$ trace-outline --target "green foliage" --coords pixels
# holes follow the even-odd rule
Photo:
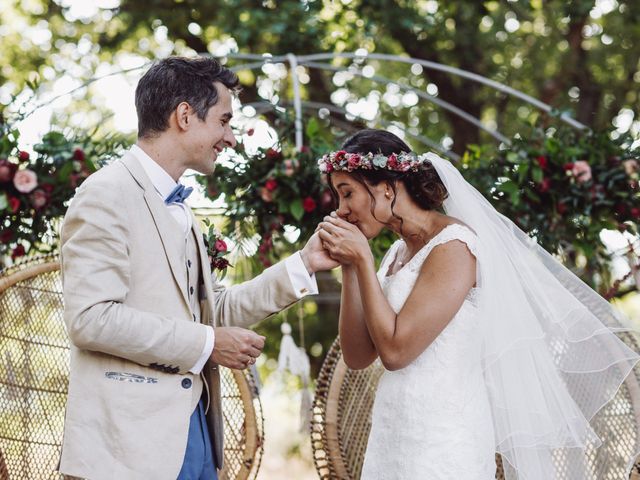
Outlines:
[[[492,148],[472,146],[463,158],[463,175],[493,202],[494,206],[532,236],[548,251],[561,255],[563,261],[588,283],[604,292],[611,286],[610,269],[610,255],[600,236],[603,229],[626,231],[637,236],[640,219],[640,192],[638,185],[639,149],[631,149],[632,139],[625,135],[612,141],[609,131],[578,132],[567,127],[549,128],[539,125],[515,139],[510,148],[498,151]]]
[[[125,146],[124,140],[114,135],[98,139],[96,132],[71,132],[67,134],[54,130],[44,135],[40,143],[34,146],[35,156],[18,149],[19,133],[8,123],[0,123],[0,213],[2,217],[0,224],[0,257],[9,256],[14,260],[30,252],[49,252],[57,243],[57,235],[52,230],[55,223],[63,216],[76,188],[101,165],[119,154]]]

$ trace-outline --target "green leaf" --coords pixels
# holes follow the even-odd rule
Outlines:
[[[533,166],[532,172],[532,176],[533,180],[537,183],[541,183],[543,179],[544,175],[542,169],[536,166]]]
[[[6,210],[9,205],[8,200],[6,193],[2,192],[4,193],[0,194],[0,211]]]
[[[307,122],[306,131],[306,135],[311,139],[312,139],[319,133],[320,129],[320,127],[316,118],[311,117]]]
[[[304,214],[304,210],[302,205],[302,201],[299,199],[295,199],[290,205],[290,212],[296,220],[300,221]]]

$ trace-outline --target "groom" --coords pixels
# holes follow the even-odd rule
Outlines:
[[[254,363],[264,346],[264,338],[245,328],[279,311],[308,294],[317,293],[314,272],[337,266],[324,252],[316,235],[297,253],[251,280],[227,289],[212,279],[203,237],[196,220],[184,201],[190,190],[177,183],[187,168],[210,176],[219,153],[237,144],[231,129],[232,97],[238,88],[238,77],[212,58],[171,58],[158,62],[147,71],[137,86],[135,100],[138,119],[138,142],[122,158],[92,175],[78,190],[63,221],[61,244],[65,320],[71,342],[71,367],[60,471],[65,475],[96,480],[135,480],[214,479],[223,459],[223,423],[220,392],[219,365],[240,370]]]

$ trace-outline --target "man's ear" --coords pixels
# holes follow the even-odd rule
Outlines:
[[[186,102],[181,102],[174,111],[174,116],[176,124],[179,129],[184,131],[188,130],[190,123],[191,125],[193,111],[190,105]]]

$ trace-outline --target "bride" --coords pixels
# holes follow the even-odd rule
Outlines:
[[[339,328],[343,357],[349,368],[363,369],[379,358],[386,369],[378,386],[372,414],[372,426],[361,476],[362,480],[442,479],[488,480],[496,477],[495,452],[501,453],[508,480],[597,479],[597,474],[588,470],[585,451],[601,444],[589,421],[614,395],[639,358],[612,333],[624,329],[612,307],[497,211],[448,162],[431,153],[417,157],[399,137],[382,130],[362,130],[346,141],[342,150],[325,155],[318,162],[338,201],[338,209],[320,224],[320,237],[331,256],[341,264],[343,280]],[[368,242],[386,228],[401,236],[386,253],[377,272]],[[636,452],[621,452],[617,461],[632,465]],[[562,463],[562,474],[556,473],[556,463]]]

